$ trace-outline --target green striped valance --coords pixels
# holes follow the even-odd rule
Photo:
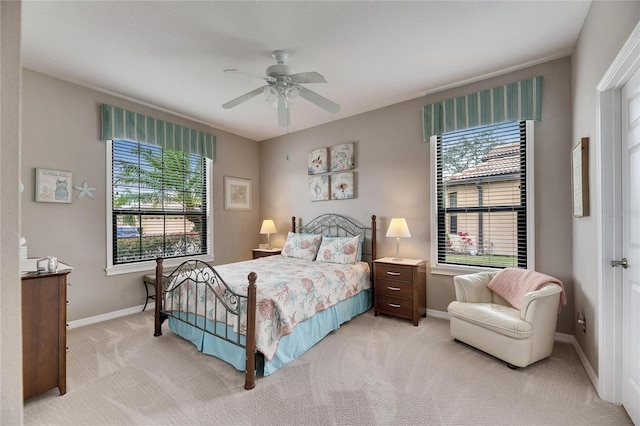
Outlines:
[[[427,141],[433,135],[485,125],[494,124],[508,121],[531,120],[540,121],[541,115],[542,87],[542,75],[533,78],[486,90],[432,104],[428,104],[423,107],[423,122],[424,140]]]
[[[120,139],[149,144],[170,149],[178,150],[188,153],[194,153],[210,158],[214,163],[216,159],[216,136],[211,134],[150,117],[102,103],[101,109],[102,121],[102,129],[101,140],[108,140]]]

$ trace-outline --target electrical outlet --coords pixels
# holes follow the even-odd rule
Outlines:
[[[577,317],[577,322],[582,325],[582,330],[586,335],[586,320],[583,313],[580,311],[579,310]]]

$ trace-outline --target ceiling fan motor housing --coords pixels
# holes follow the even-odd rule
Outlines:
[[[291,74],[294,74],[294,70],[290,66],[283,64],[277,64],[267,67],[266,74],[271,77],[278,79],[279,78],[283,78]]]

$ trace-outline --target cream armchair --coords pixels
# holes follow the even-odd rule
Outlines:
[[[552,354],[560,297],[562,288],[556,284],[546,285],[538,290],[527,293],[522,301],[520,310],[513,307],[501,297],[486,286],[497,272],[482,272],[454,277],[456,301],[451,302],[447,308],[450,316],[450,330],[452,337],[507,362],[510,368],[525,367]]]

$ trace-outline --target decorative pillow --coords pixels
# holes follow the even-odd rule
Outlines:
[[[297,233],[289,232],[284,246],[281,253],[284,256],[313,261],[316,257],[322,238],[322,234],[315,234]]]
[[[356,259],[356,262],[358,262],[362,261],[362,253],[365,236],[364,234],[361,234],[357,237],[359,237],[359,241]]]
[[[362,260],[362,256],[363,246],[365,238],[365,234],[359,234],[358,246],[356,258],[356,262],[361,262]],[[323,239],[324,238],[334,238],[336,237],[331,237],[331,235],[324,235]],[[350,237],[342,237],[345,238],[352,238]]]
[[[360,236],[355,236],[353,237],[323,237],[317,256],[316,261],[322,262],[346,264],[352,264],[356,262]]]

